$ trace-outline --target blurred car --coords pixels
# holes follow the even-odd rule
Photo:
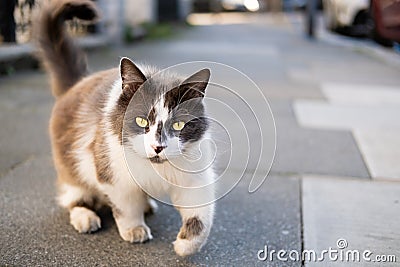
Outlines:
[[[323,0],[324,19],[326,27],[330,30],[338,32],[344,32],[353,35],[367,35],[369,32],[367,25],[369,18],[369,14],[370,0]]]
[[[221,3],[222,8],[228,11],[250,11],[254,12],[259,10],[260,8],[260,4],[258,0],[220,0],[220,5]]]
[[[193,3],[193,12],[218,12],[223,10],[228,11],[250,11],[254,12],[260,10],[260,2],[257,0],[193,0],[192,5]]]
[[[396,0],[371,0],[371,28],[374,39],[380,43],[388,46],[392,45],[392,41],[399,42],[400,44],[400,1]]]

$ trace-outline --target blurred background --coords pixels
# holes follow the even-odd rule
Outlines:
[[[340,35],[348,40],[352,39],[364,44],[370,44],[371,40],[385,47],[399,51],[400,32],[399,5],[396,0],[354,0],[350,1],[340,0],[137,0],[133,1],[127,0],[95,0],[102,14],[102,20],[94,25],[85,25],[76,20],[70,22],[68,28],[73,35],[80,38],[83,47],[98,47],[110,44],[117,45],[129,43],[146,38],[168,37],[178,26],[189,25],[234,24],[249,22],[248,18],[277,17],[288,19],[297,26],[298,33],[310,37],[321,37],[331,39]],[[36,61],[29,60],[29,56],[34,51],[30,42],[32,38],[32,21],[35,11],[40,8],[41,2],[47,0],[3,0],[0,4],[0,48],[2,53],[1,60],[0,73],[6,74],[18,68],[37,67]]]
[[[33,14],[45,0],[0,0],[0,245],[0,265],[166,265],[188,266],[207,265],[251,266],[262,264],[269,266],[283,266],[281,262],[259,262],[256,253],[266,245],[275,250],[285,249],[292,250],[336,248],[336,240],[344,237],[352,249],[371,250],[374,255],[395,255],[400,261],[400,119],[400,1],[394,0],[96,0],[102,18],[97,24],[87,26],[74,19],[67,27],[80,46],[87,51],[90,68],[94,71],[117,66],[121,56],[127,56],[138,62],[146,62],[162,68],[184,62],[202,60],[223,63],[242,71],[257,84],[268,100],[275,119],[277,134],[277,149],[272,167],[262,158],[258,167],[269,172],[268,179],[255,194],[248,194],[248,181],[239,184],[230,194],[219,201],[214,226],[208,243],[198,255],[184,259],[176,257],[170,245],[179,229],[180,217],[171,207],[161,206],[159,214],[147,218],[155,239],[143,245],[131,245],[121,241],[111,217],[103,213],[102,230],[94,235],[79,235],[68,225],[68,214],[55,204],[55,176],[47,130],[49,117],[54,100],[48,87],[47,77],[34,57],[31,29]],[[256,106],[265,104],[256,92],[244,87],[242,92]],[[312,264],[302,261],[287,261],[284,266],[307,266]],[[233,167],[229,171],[234,178],[241,173]],[[225,77],[234,83],[240,80],[236,77]],[[259,130],[250,129],[250,136]],[[364,262],[360,266],[374,265]]]
[[[231,12],[254,12],[265,13],[269,12],[306,13],[308,22],[308,16],[312,16],[316,22],[323,21],[324,27],[328,30],[346,35],[360,37],[369,37],[386,46],[391,46],[400,40],[399,25],[399,4],[394,0],[354,0],[350,1],[338,0],[147,0],[139,0],[135,1],[123,0],[112,1],[108,0],[95,0],[102,12],[102,19],[100,23],[88,27],[84,27],[76,21],[71,22],[70,28],[75,35],[94,34],[104,34],[115,37],[119,35],[123,40],[128,41],[132,38],[139,37],[145,34],[146,25],[167,22],[182,22],[186,21],[191,24],[202,23],[197,20],[199,14],[215,14]],[[40,8],[41,2],[47,0],[3,0],[0,7],[1,43],[25,43],[31,40],[31,27],[34,10]]]

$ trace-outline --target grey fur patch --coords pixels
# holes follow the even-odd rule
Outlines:
[[[189,240],[196,236],[200,235],[204,228],[204,226],[201,220],[197,217],[192,217],[188,219],[187,219],[182,227],[180,231],[179,238],[183,239],[187,239]]]
[[[208,69],[204,69],[197,72],[185,80],[177,87],[169,91],[165,95],[165,105],[174,115],[177,118],[176,121],[185,121],[185,127],[179,133],[179,137],[182,142],[196,141],[200,140],[208,128],[209,124],[205,116],[205,110],[202,99],[203,99],[210,76],[210,72]]]
[[[202,97],[196,92],[194,92],[191,88],[188,92],[187,89],[183,87],[177,87],[170,91],[165,94],[165,105],[170,111],[173,115],[173,119],[172,123],[175,121],[181,121],[185,122],[185,126],[181,131],[177,132],[173,132],[173,135],[177,135],[183,143],[191,141],[197,141],[201,139],[207,130],[209,126],[208,120],[205,116],[205,109],[202,101]]]

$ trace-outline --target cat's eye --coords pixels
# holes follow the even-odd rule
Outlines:
[[[180,122],[175,122],[172,126],[174,130],[179,131],[183,129],[185,125],[186,124],[182,121],[178,121]]]
[[[136,120],[136,124],[140,127],[144,128],[148,126],[148,120],[145,119],[141,117],[136,117],[135,122]]]

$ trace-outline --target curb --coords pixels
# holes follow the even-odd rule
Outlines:
[[[327,32],[324,30],[319,30],[318,33],[317,38],[322,41],[333,45],[342,47],[362,52],[387,64],[400,69],[400,53],[393,48],[387,48],[383,47],[371,40],[365,39],[360,40],[355,38],[349,37]]]
[[[323,16],[319,13],[317,17],[317,20],[315,32],[315,40],[327,43],[328,44],[341,47],[366,54],[367,55],[396,68],[400,69],[400,52],[398,52],[394,49],[386,48],[376,43],[372,40],[366,38],[364,39],[360,39],[343,35],[332,33],[325,29],[324,21],[323,20]],[[304,34],[304,14],[300,13],[286,13],[287,16],[295,31],[299,32]]]
[[[0,75],[8,75],[12,73],[17,70],[28,69],[35,69],[39,68],[39,63],[35,56],[35,46],[31,43],[27,43],[24,44],[0,45]],[[94,35],[90,36],[82,37],[76,39],[77,45],[84,49],[93,49],[107,46],[110,42],[109,38],[104,35]]]

